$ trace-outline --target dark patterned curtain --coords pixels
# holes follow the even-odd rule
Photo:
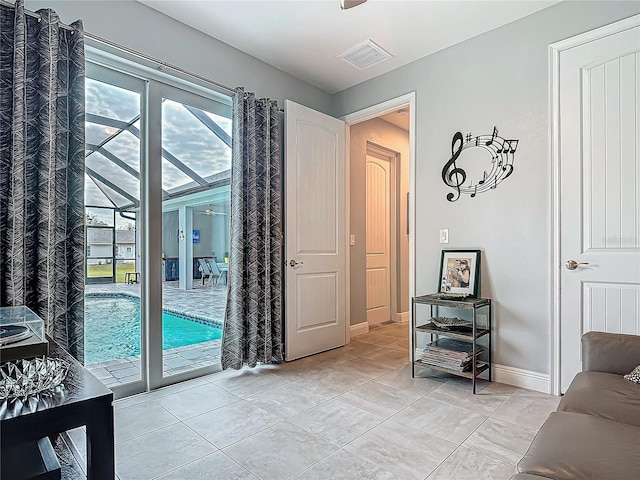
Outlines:
[[[51,9],[37,12],[38,18],[24,13],[24,0],[17,0],[14,8],[0,5],[0,306],[26,305],[44,319],[47,333],[79,360],[83,361],[84,223],[84,37],[81,21],[76,22],[69,28],[62,28],[58,16]]]
[[[238,88],[234,97],[231,190],[231,232],[227,303],[222,344],[222,368],[241,368],[244,364],[253,367],[258,363],[277,363],[282,361],[281,335],[282,325],[281,296],[281,281],[282,269],[281,236],[282,232],[281,195],[282,188],[278,112],[276,102],[265,99],[256,99],[254,93],[245,93],[242,88]]]

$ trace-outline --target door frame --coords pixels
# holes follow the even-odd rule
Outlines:
[[[415,177],[415,130],[416,108],[416,93],[413,91],[408,93],[371,106],[346,115],[340,118],[346,123],[346,163],[350,166],[350,127],[355,124],[378,117],[385,114],[396,111],[404,107],[409,107],[409,196],[407,218],[409,230],[409,298],[415,296]],[[346,325],[346,338],[348,344],[350,340],[350,260],[349,235],[348,232],[345,239],[346,245]],[[346,168],[346,223],[350,225],[351,212],[350,197],[350,169]],[[410,317],[407,325],[412,325]],[[410,344],[409,357],[412,348]],[[411,311],[408,316],[411,317]]]
[[[560,395],[560,363],[561,359],[560,328],[561,324],[560,305],[560,286],[562,263],[560,248],[561,221],[560,214],[560,161],[560,56],[562,52],[624,31],[640,25],[640,15],[635,15],[630,17],[570,38],[549,45],[549,153],[552,174],[551,197],[552,238],[551,279],[551,306],[549,330],[550,334],[550,361],[549,392],[555,395]]]

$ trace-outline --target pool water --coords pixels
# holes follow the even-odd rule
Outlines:
[[[141,334],[140,317],[140,306],[139,299],[126,296],[100,296],[98,297],[85,297],[85,364],[90,365],[118,359],[140,355]],[[221,329],[177,316],[169,312],[163,311],[163,350],[219,339],[223,336]]]

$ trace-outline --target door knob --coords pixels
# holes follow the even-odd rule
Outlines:
[[[568,260],[565,264],[566,268],[569,270],[574,270],[580,265],[589,265],[589,262],[577,262],[574,260]]]
[[[291,267],[295,267],[297,265],[301,265],[305,262],[298,262],[294,260],[290,260],[289,264]]]

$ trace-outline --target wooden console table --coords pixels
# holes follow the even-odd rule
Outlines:
[[[87,442],[87,479],[92,480],[113,480],[115,476],[114,439],[113,393],[49,337],[49,357],[60,358],[71,364],[63,384],[64,388],[61,393],[51,396],[31,397],[24,403],[18,400],[0,402],[0,447],[3,451],[10,446],[35,440],[85,425]]]

